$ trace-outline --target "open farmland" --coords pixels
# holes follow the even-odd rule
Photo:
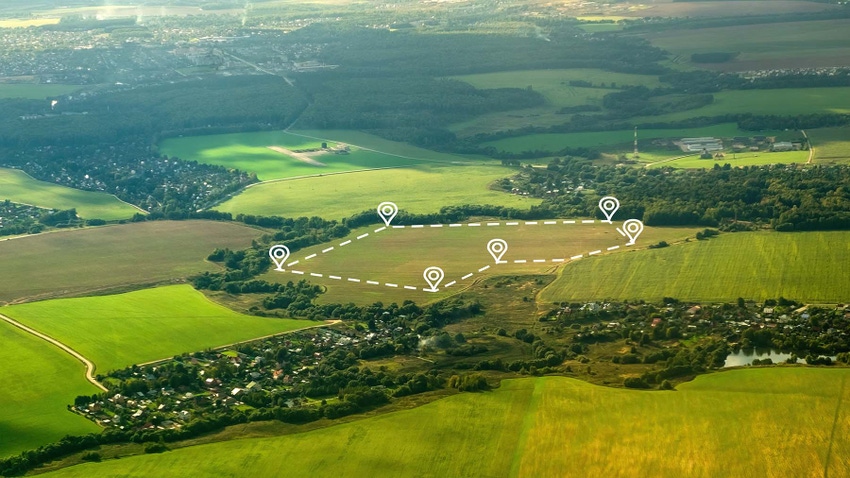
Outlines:
[[[136,364],[287,331],[318,324],[312,321],[263,318],[239,314],[208,299],[189,285],[176,285],[114,295],[52,300],[2,307],[0,312],[64,343],[94,362],[99,373]]]
[[[96,393],[100,391],[84,379],[84,365],[56,347],[5,322],[0,322],[0,380],[4,385],[0,390],[0,442],[0,458],[55,441],[68,434],[80,435],[97,431],[101,428],[86,419],[67,411],[66,405],[72,403],[77,395]]]
[[[24,28],[58,24],[61,19],[59,16],[51,18],[32,18],[10,19],[0,19],[0,28]]]
[[[779,368],[756,370],[738,370],[703,376],[679,386],[677,392],[650,392],[602,387],[561,376],[506,380],[493,392],[460,394],[411,409],[288,436],[239,440],[184,448],[163,454],[139,456],[67,468],[45,476],[67,477],[110,476],[152,476],[168,469],[170,473],[203,476],[241,475],[266,476],[285,468],[290,475],[349,476],[491,476],[495,477],[588,476],[624,477],[641,476],[673,477],[690,476],[812,476],[843,476],[850,472],[844,457],[849,451],[847,412],[848,390],[843,386],[850,372],[844,369]]]
[[[850,161],[850,127],[837,127],[833,128],[823,128],[806,131],[815,149],[815,162],[820,163],[845,163]]]
[[[258,184],[249,188],[214,208],[223,212],[292,217],[307,216],[318,216],[328,219],[339,219],[367,210],[373,210],[381,201],[393,201],[401,208],[412,213],[435,213],[445,206],[469,204],[489,204],[525,209],[541,201],[489,189],[489,185],[496,180],[512,176],[516,170],[500,166],[493,162],[487,165],[426,165],[407,168],[350,173],[324,177],[306,178]]]
[[[79,89],[80,86],[71,85],[49,84],[18,84],[0,83],[0,98],[47,99],[45,98],[71,93]],[[2,28],[3,21],[0,19],[0,28]]]
[[[668,248],[617,254],[591,261],[580,261],[565,267],[557,280],[541,292],[539,298],[543,303],[579,300],[629,300],[633,299],[658,300],[665,297],[701,302],[733,302],[739,297],[761,301],[782,296],[793,300],[828,303],[845,302],[850,288],[850,277],[845,270],[850,258],[850,232],[829,231],[788,233],[766,232],[727,233],[708,240],[675,245]]]
[[[96,291],[118,289],[182,278],[195,273],[219,270],[218,266],[204,260],[217,247],[237,249],[248,247],[253,239],[262,234],[259,230],[235,224],[206,221],[156,221],[42,234],[0,241],[0,302],[83,294]]]
[[[695,117],[750,113],[756,115],[789,115],[827,113],[850,114],[850,87],[833,87],[831,88],[795,88],[756,90],[733,90],[714,93],[714,100],[712,104],[695,109],[655,116],[637,117],[632,120],[636,122],[673,122]],[[750,132],[747,136],[761,133]]]
[[[439,162],[464,162],[469,161],[464,157],[435,151],[415,146],[407,143],[389,140],[375,135],[353,130],[293,130],[289,133],[310,139],[344,143],[355,146],[361,149],[370,150],[394,156],[398,156],[404,159],[410,159]]]
[[[661,86],[657,76],[610,72],[597,69],[555,69],[551,70],[534,70],[510,71],[459,76],[451,78],[466,82],[479,89],[508,88],[531,88],[540,93],[554,106],[573,106],[586,103],[585,98],[595,98],[610,92],[612,88],[619,88],[627,86],[645,86],[652,88]],[[570,86],[569,81],[584,81],[592,84],[592,88]]]
[[[141,211],[109,194],[98,192],[85,191],[37,180],[19,170],[4,168],[0,168],[0,201],[5,200],[51,209],[65,209],[76,208],[78,215],[87,219],[119,220],[129,218]]]
[[[692,169],[701,168],[712,168],[715,164],[722,166],[728,163],[733,167],[756,166],[761,165],[798,163],[799,164],[806,163],[809,156],[809,151],[788,151],[784,152],[750,152],[731,154],[733,153],[725,153],[725,157],[720,159],[702,159],[697,155],[693,155],[686,158],[679,159],[672,161],[667,161],[654,163],[648,167],[663,167],[686,168]]]
[[[563,123],[570,119],[571,115],[558,113],[561,108],[583,105],[601,106],[603,96],[625,86],[636,85],[655,87],[660,85],[657,76],[609,72],[597,69],[555,69],[551,70],[535,70],[513,71],[457,76],[452,78],[466,82],[480,89],[505,88],[531,88],[544,96],[548,105],[541,107],[486,114],[473,119],[451,125],[451,130],[461,136],[465,136],[502,130],[521,128],[530,125],[545,127]],[[593,87],[577,87],[568,83],[575,80],[589,82]]]
[[[558,151],[566,147],[577,148],[583,147],[610,150],[616,145],[620,145],[621,152],[631,152],[633,148],[634,129],[609,131],[554,134],[537,134],[514,137],[483,143],[484,146],[493,146],[499,150],[518,153],[525,151],[541,150],[546,151]],[[709,136],[721,137],[750,136],[754,133],[739,129],[734,123],[726,123],[707,127],[674,129],[638,129],[639,140],[643,141],[656,138],[673,138]],[[677,151],[672,151],[670,155],[676,155]],[[758,134],[767,134],[766,131]]]
[[[617,246],[610,254],[622,254],[627,240],[615,230],[623,224],[615,222],[612,226],[598,221],[593,224],[565,224],[560,220],[555,225],[538,221],[536,225],[525,225],[525,221],[482,221],[480,226],[440,227],[389,229],[375,233],[376,226],[355,231],[348,237],[331,244],[319,245],[293,253],[289,262],[300,260],[299,264],[287,268],[305,273],[300,275],[272,270],[261,278],[271,281],[287,281],[302,278],[328,287],[328,292],[320,298],[324,302],[371,304],[376,301],[402,303],[406,298],[420,302],[442,298],[486,276],[543,273],[554,273],[557,267],[575,256],[582,255],[581,261],[595,262],[601,258],[587,256],[592,251],[608,252],[607,248]],[[693,235],[697,229],[683,228],[646,228],[635,247],[642,247],[663,240],[674,242]],[[443,269],[445,276],[439,293],[422,291],[428,286],[423,278],[424,269],[435,265]],[[496,237],[508,242],[508,250],[502,259],[510,263],[497,265],[487,250],[487,243]],[[453,280],[457,284],[442,289]],[[314,259],[304,259],[313,254],[318,254]],[[350,239],[354,242],[339,246]],[[353,283],[348,278],[360,279]],[[358,240],[365,232],[370,234]],[[331,245],[335,248],[324,253]],[[387,282],[399,287],[386,286]],[[416,287],[415,291],[403,286]],[[368,284],[370,280],[380,284]]]
[[[690,28],[646,34],[645,37],[655,45],[681,57],[681,62],[700,67],[708,66],[726,71],[744,71],[766,69],[845,66],[850,55],[850,48],[846,40],[850,19],[763,24],[697,29]],[[736,52],[740,53],[733,61],[717,64],[694,64],[689,61],[691,53]]]
[[[166,139],[160,146],[161,154],[256,173],[260,180],[268,180],[325,174],[368,169],[394,167],[418,163],[418,159],[429,159],[425,157],[415,159],[349,145],[351,150],[347,153],[319,152],[300,153],[299,151],[321,148],[322,140],[280,131],[241,133]],[[341,148],[349,143],[327,141],[329,148]]]

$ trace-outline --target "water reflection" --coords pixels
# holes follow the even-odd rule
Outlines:
[[[785,363],[794,354],[781,352],[773,349],[741,349],[737,351],[730,353],[725,360],[724,367],[732,367],[750,365],[756,359],[760,360],[771,359],[773,363]],[[803,357],[798,357],[796,363],[806,364],[806,361]],[[835,361],[836,357],[832,355],[830,358]]]

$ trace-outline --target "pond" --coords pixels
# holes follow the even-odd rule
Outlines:
[[[724,364],[724,368],[749,365],[756,359],[763,360],[769,358],[775,363],[783,363],[793,354],[781,352],[773,349],[749,349],[747,350],[741,349],[736,352],[730,353],[727,357]],[[806,363],[803,357],[797,358],[797,363]],[[836,357],[832,355],[830,358],[835,361]]]

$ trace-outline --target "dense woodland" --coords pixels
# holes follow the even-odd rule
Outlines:
[[[850,229],[850,195],[844,186],[850,179],[850,170],[841,166],[819,166],[785,165],[733,168],[712,163],[713,167],[702,170],[644,169],[609,166],[595,166],[584,160],[567,159],[554,161],[546,169],[526,168],[520,176],[522,180],[511,185],[546,199],[538,210],[553,217],[566,217],[598,215],[598,198],[607,194],[615,194],[621,202],[624,216],[639,218],[649,225],[689,225],[722,226],[731,230],[751,227],[753,223],[758,226],[768,226],[780,231]],[[594,195],[587,195],[575,190],[579,185],[596,190]],[[554,194],[545,192],[559,188],[561,192]]]

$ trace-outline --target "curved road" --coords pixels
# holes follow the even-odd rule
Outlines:
[[[33,329],[7,316],[0,314],[0,319],[24,331],[42,339],[58,347],[67,353],[71,355],[84,364],[86,368],[86,380],[103,391],[109,391],[106,387],[95,379],[94,375],[95,365],[89,360],[68,346],[55,339]]]

